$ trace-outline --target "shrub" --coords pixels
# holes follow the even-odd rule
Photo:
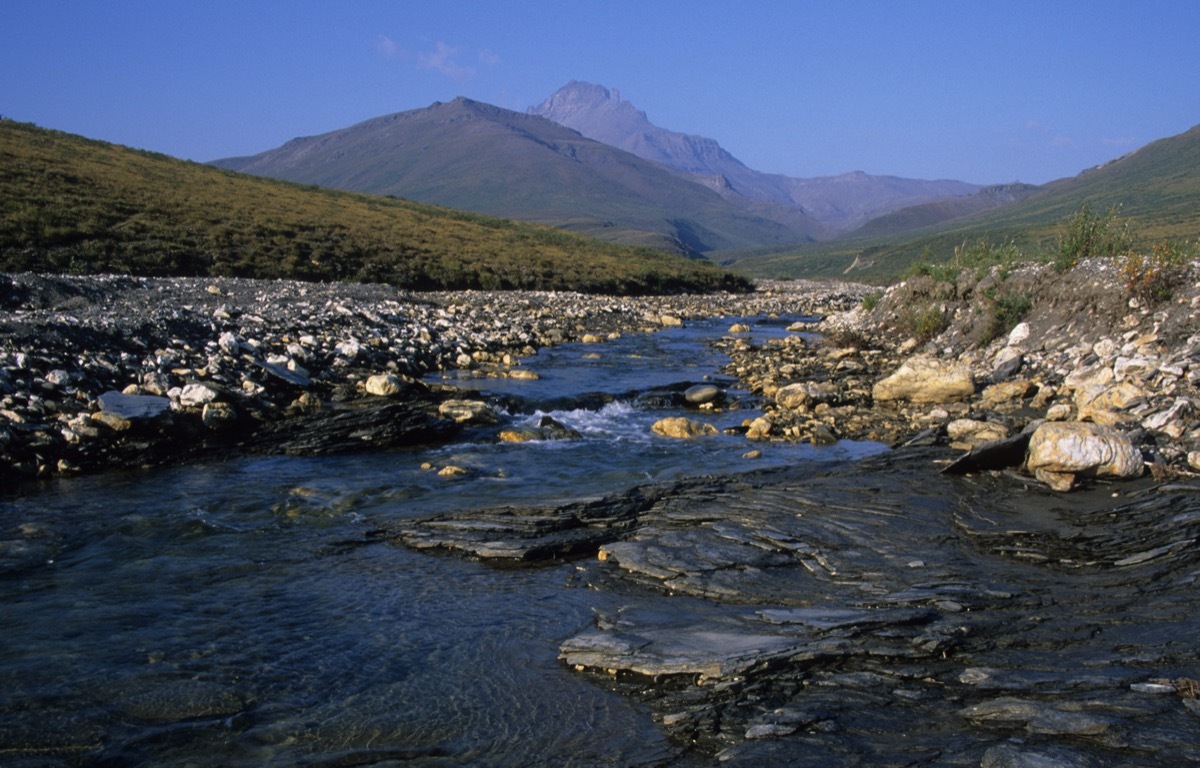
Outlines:
[[[882,296],[882,292],[876,291],[864,296],[862,302],[862,309],[867,312],[871,312],[877,307]]]
[[[1133,243],[1133,234],[1130,222],[1119,217],[1115,207],[1102,214],[1092,212],[1087,203],[1064,222],[1065,231],[1060,235],[1052,262],[1055,269],[1060,273],[1068,271],[1083,259],[1091,257],[1117,257],[1130,251]]]
[[[913,337],[919,342],[923,343],[932,340],[948,327],[949,322],[941,308],[931,303],[919,306],[910,306],[905,308],[898,317],[898,329],[905,335]]]
[[[986,238],[975,240],[967,239],[954,248],[954,256],[949,262],[935,263],[928,259],[928,249],[923,254],[923,259],[911,265],[905,273],[903,277],[927,276],[938,282],[955,283],[963,270],[974,269],[977,279],[981,279],[993,266],[1010,267],[1025,260],[1025,256],[1013,240],[996,243]]]
[[[1011,331],[1028,313],[1032,307],[1032,299],[1025,293],[1012,293],[998,294],[994,289],[986,292],[986,297],[991,304],[991,312],[984,336],[983,344]]]
[[[964,240],[962,244],[955,248],[955,262],[963,268],[975,269],[979,278],[994,266],[1010,267],[1024,260],[1024,254],[1012,239],[997,244],[986,238],[974,241]]]
[[[1159,303],[1170,298],[1177,284],[1184,279],[1190,263],[1195,257],[1195,247],[1181,246],[1171,243],[1160,243],[1155,245],[1149,255],[1136,251],[1130,251],[1123,256],[1121,270],[1129,295],[1148,304]]]
[[[935,282],[954,283],[961,269],[952,263],[938,263],[923,261],[912,264],[902,275],[903,279],[921,276],[931,277]]]

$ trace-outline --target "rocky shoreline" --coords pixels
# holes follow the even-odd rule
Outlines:
[[[1129,296],[1113,261],[1091,260],[1060,276],[1048,266],[1029,266],[1003,278],[1004,290],[1028,298],[1027,312],[1011,325],[995,326],[997,272],[981,277],[965,271],[955,284],[916,277],[877,295],[874,309],[831,313],[818,327],[827,341],[813,345],[797,335],[758,347],[733,337],[723,343],[732,360],[727,370],[768,401],[765,415],[750,434],[765,439],[828,441],[841,438],[872,439],[895,445],[915,440],[970,451],[992,443],[1025,438],[1044,422],[1077,425],[1054,429],[1108,435],[1114,430],[1135,447],[1155,476],[1190,476],[1200,469],[1200,285],[1194,272],[1178,284],[1171,298],[1152,305]],[[944,326],[934,337],[918,341],[911,333],[911,315],[923,307]],[[1140,464],[1124,474],[1141,475]],[[1060,477],[1063,490],[1072,484]]]
[[[473,414],[444,405],[457,391],[421,378],[450,368],[478,376],[513,377],[532,375],[520,362],[548,345],[654,330],[701,317],[812,314],[824,317],[820,341],[799,332],[758,345],[736,325],[718,344],[731,358],[726,370],[765,404],[763,416],[743,426],[748,441],[810,441],[819,445],[846,438],[901,443],[946,444],[963,451],[989,450],[964,468],[1002,468],[1042,428],[1033,445],[1100,440],[1099,450],[1122,475],[1138,476],[1146,465],[1158,476],[1189,476],[1200,468],[1200,289],[1191,274],[1166,301],[1150,306],[1128,296],[1113,263],[1096,260],[1063,275],[1034,265],[1000,277],[964,272],[954,284],[915,277],[884,292],[851,283],[768,283],[754,293],[621,298],[564,293],[502,292],[411,293],[380,285],[214,279],[0,275],[0,463],[6,483],[62,474],[178,462],[221,451],[321,453],[446,440]],[[1029,467],[1060,490],[1103,470],[1037,458]],[[1025,315],[995,327],[996,285],[1001,278],[1006,291],[1028,297]],[[922,307],[940,321],[937,334],[914,334],[912,314]],[[702,434],[707,426],[700,421],[677,428],[678,434]]]
[[[13,274],[0,276],[0,474],[7,484],[63,474],[172,463],[228,451],[315,453],[390,446],[449,438],[458,426],[454,419],[439,418],[438,406],[456,393],[420,380],[426,373],[465,368],[480,376],[527,376],[520,361],[549,345],[662,328],[694,318],[736,314],[824,312],[858,305],[866,288],[853,285],[789,285],[748,295],[726,294],[621,298],[554,292],[474,292],[412,293],[381,285],[304,283],[290,281]]]

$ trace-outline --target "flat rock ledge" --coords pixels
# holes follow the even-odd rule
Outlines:
[[[1114,501],[1112,487],[1090,486],[1064,496],[1011,474],[941,475],[937,460],[955,455],[950,449],[910,448],[814,474],[811,468],[782,468],[650,486],[588,502],[472,510],[402,521],[373,535],[428,551],[446,551],[502,566],[561,567],[568,575],[564,588],[605,592],[592,623],[562,641],[558,655],[564,665],[647,704],[683,751],[697,751],[730,765],[849,764],[886,754],[890,764],[987,765],[1144,765],[1200,759],[1200,708],[1193,697],[1200,622],[1191,608],[1200,571],[1200,484],[1156,484],[1150,477],[1125,483]]]

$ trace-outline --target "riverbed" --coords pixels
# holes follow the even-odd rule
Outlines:
[[[879,451],[879,446],[848,444],[824,449],[788,444],[768,448],[757,465],[745,458],[745,438],[723,434],[688,443],[651,435],[651,421],[682,410],[637,397],[717,377],[722,359],[706,342],[730,324],[722,319],[652,334],[634,334],[599,345],[566,344],[526,361],[542,377],[535,381],[473,379],[451,372],[444,381],[501,401],[504,424],[519,425],[549,415],[581,433],[577,440],[498,443],[493,430],[471,430],[451,445],[325,457],[256,456],[165,469],[63,479],[0,504],[4,531],[22,534],[5,542],[3,611],[6,630],[0,674],[0,753],[17,764],[229,765],[358,764],[397,760],[463,765],[652,764],[680,753],[644,707],[577,675],[558,661],[558,644],[622,599],[572,585],[576,564],[501,572],[461,559],[421,555],[395,545],[364,543],[366,532],[407,516],[508,501],[528,504],[599,496],[642,483],[751,466],[842,461]],[[706,417],[719,426],[733,425],[755,412],[743,394],[724,381],[728,403]],[[470,471],[467,477],[448,480],[429,468],[453,463]],[[758,319],[759,334],[784,334],[781,322]]]
[[[537,380],[491,379],[464,370],[439,378],[495,402],[503,422],[465,430],[452,444],[331,456],[246,456],[169,468],[60,479],[2,502],[5,637],[0,663],[0,755],[6,765],[403,765],[407,766],[1150,765],[1195,762],[1200,731],[1189,681],[1199,677],[1193,594],[1200,571],[1200,495],[1147,480],[1057,496],[1011,473],[952,479],[938,474],[946,449],[891,450],[873,443],[749,443],[737,430],[759,404],[720,373],[724,358],[709,342],[745,321],[753,341],[781,336],[794,318],[759,317],[689,323],[685,328],[554,347],[523,362]],[[482,535],[492,551],[520,552],[523,537],[564,521],[596,530],[596,545],[571,557],[463,558],[468,534]],[[500,443],[495,430],[539,422],[546,415],[579,432],[578,439]],[[719,433],[686,443],[653,435],[653,420],[679,414],[714,424]],[[725,391],[720,409],[698,412],[672,396],[701,381]],[[437,474],[447,464],[467,470],[454,478]]]

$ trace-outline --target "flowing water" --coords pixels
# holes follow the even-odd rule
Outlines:
[[[59,480],[39,491],[0,501],[0,616],[0,763],[16,765],[487,765],[644,765],[676,753],[642,706],[567,669],[556,659],[560,643],[592,622],[593,611],[613,611],[617,596],[575,584],[573,564],[510,571],[368,541],[364,533],[400,517],[472,506],[590,498],[647,482],[775,464],[838,461],[879,451],[880,446],[846,443],[830,448],[770,444],[756,463],[744,458],[745,438],[723,435],[685,443],[650,435],[652,421],[681,412],[637,396],[649,390],[716,376],[724,358],[707,343],[731,322],[722,320],[594,345],[561,345],[526,362],[542,376],[536,381],[455,378],[455,384],[505,397],[507,422],[521,425],[549,415],[582,433],[581,440],[502,444],[483,429],[442,447],[330,457],[248,457],[171,469]],[[744,394],[729,393],[744,406],[701,417],[720,427],[732,426],[755,414]],[[467,478],[445,479],[421,465],[451,464],[472,470]],[[756,319],[754,337],[782,335],[785,324]]]

